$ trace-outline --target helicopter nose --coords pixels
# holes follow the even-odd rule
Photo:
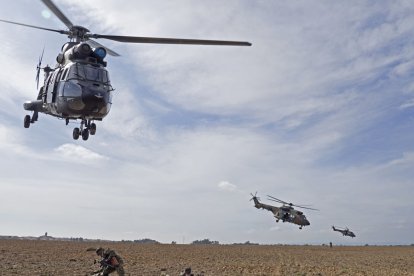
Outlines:
[[[310,226],[310,223],[306,218],[304,221],[304,225],[308,226],[309,224]]]

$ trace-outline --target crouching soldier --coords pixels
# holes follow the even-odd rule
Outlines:
[[[101,266],[101,270],[100,270],[96,272],[101,272],[103,276],[107,276],[112,273],[116,271],[117,272],[119,276],[124,276],[125,274],[123,267],[123,261],[121,257],[113,250],[109,249],[109,248],[105,250],[105,249],[101,247],[97,249],[96,250],[96,254],[102,258],[100,262]]]

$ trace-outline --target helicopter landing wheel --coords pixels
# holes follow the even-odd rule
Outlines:
[[[95,135],[96,131],[96,124],[94,123],[93,122],[90,126],[90,135]]]
[[[24,118],[24,128],[29,128],[31,123],[31,120],[30,115],[26,115]]]
[[[82,138],[84,141],[88,140],[89,136],[89,129],[85,128],[82,132]]]
[[[302,226],[300,226],[299,229],[302,229]]]
[[[31,116],[31,121],[29,122],[33,123],[38,120],[38,113],[36,110],[33,114],[32,118]]]
[[[80,129],[78,128],[74,128],[73,131],[73,138],[74,140],[78,140],[80,135]]]

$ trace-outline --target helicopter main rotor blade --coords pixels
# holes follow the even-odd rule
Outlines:
[[[286,202],[269,195],[268,194],[268,199],[273,201],[285,204],[291,206],[293,206],[305,209],[320,211],[318,209],[312,208],[294,204],[292,203],[288,203]]]
[[[116,52],[91,39],[90,39],[85,42],[91,46],[91,47],[96,48],[102,47],[106,49],[107,53],[112,56],[119,56],[121,55]]]
[[[52,0],[41,0],[61,21],[70,29],[75,25],[63,14],[63,13],[53,2]]]
[[[276,202],[285,205],[283,206],[289,205],[290,207],[290,205],[283,202],[279,201],[269,198],[268,199],[268,200]]]
[[[303,209],[307,209],[312,210],[319,211],[319,209],[312,208],[308,207],[300,206],[301,205],[296,205],[292,204],[292,205]]]
[[[285,204],[286,203],[279,200],[268,197],[268,200],[275,201],[276,202]]]
[[[166,44],[176,44],[199,45],[212,45],[233,46],[251,46],[252,44],[248,42],[238,41],[209,40],[191,39],[169,38],[147,37],[124,36],[92,34],[88,37],[95,38],[101,38],[127,43],[143,43]]]
[[[289,205],[292,203],[288,203],[284,201],[269,195],[268,194],[268,199],[273,201]]]
[[[27,27],[39,29],[49,31],[56,32],[62,34],[69,34],[69,32],[68,31],[52,29],[48,28],[41,27],[27,24],[20,23],[11,21],[5,20],[0,19],[1,22],[5,22],[6,23],[18,25]]]

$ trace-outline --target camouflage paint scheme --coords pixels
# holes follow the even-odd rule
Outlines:
[[[287,205],[284,205],[280,207],[278,207],[261,203],[256,195],[253,195],[252,199],[254,202],[254,206],[258,209],[264,209],[272,212],[273,213],[277,223],[280,220],[284,221],[282,222],[287,222],[299,225],[301,230],[303,226],[307,226],[311,224],[310,223],[307,219],[303,212],[296,210],[291,206]]]
[[[347,228],[343,229],[344,230],[337,228],[334,227],[336,226],[332,226],[333,231],[335,231],[339,232],[343,234],[343,236],[349,236],[353,238],[357,236],[351,231]]]

